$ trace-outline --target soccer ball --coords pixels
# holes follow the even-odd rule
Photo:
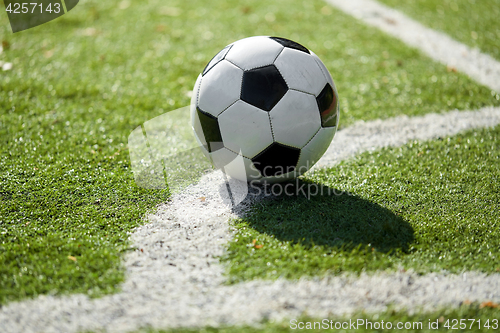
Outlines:
[[[339,121],[338,95],[334,82],[322,61],[312,52],[300,44],[284,38],[259,36],[242,39],[226,46],[207,65],[196,81],[193,92],[190,111],[193,130],[203,152],[215,166],[222,169],[228,176],[241,180],[273,183],[292,179],[308,171],[325,152],[334,137]],[[238,158],[244,163],[231,163]]]

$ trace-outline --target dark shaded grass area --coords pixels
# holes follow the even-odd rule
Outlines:
[[[466,270],[475,270],[489,273],[500,271],[500,184],[500,127],[474,130],[459,135],[426,142],[412,142],[400,148],[388,148],[362,154],[357,158],[306,176],[302,183],[312,188],[299,191],[300,184],[293,190],[284,185],[276,185],[268,192],[276,194],[254,206],[249,214],[235,221],[236,235],[228,246],[228,253],[223,259],[226,263],[230,283],[257,278],[299,277],[332,274],[348,271],[356,273],[385,269],[412,269],[420,273],[445,270],[456,274]]]
[[[297,194],[293,197],[283,195],[267,204],[262,204],[255,209],[256,213],[251,215],[246,219],[248,226],[261,233],[268,234],[279,241],[286,242],[300,243],[309,248],[317,246],[341,246],[345,249],[354,249],[360,245],[373,247],[382,252],[389,252],[396,249],[408,251],[408,246],[413,240],[413,230],[409,224],[391,211],[377,204],[347,192],[310,181],[299,181],[292,186],[280,185],[286,188],[287,192]]]

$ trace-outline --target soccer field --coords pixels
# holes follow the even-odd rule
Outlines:
[[[5,14],[0,14],[0,172],[0,324],[7,332],[150,331],[278,332],[290,330],[289,320],[309,321],[358,319],[424,322],[439,320],[441,330],[448,319],[500,320],[500,122],[500,93],[493,85],[500,83],[498,1],[486,4],[478,0],[381,1],[426,26],[472,48],[485,62],[470,63],[470,71],[448,63],[395,35],[378,30],[369,17],[363,21],[323,1],[200,1],[88,1],[83,1],[63,18],[13,35]],[[210,177],[181,194],[139,188],[134,182],[127,143],[128,135],[143,123],[166,112],[188,105],[195,80],[211,57],[230,42],[253,35],[285,36],[304,45],[321,57],[338,87],[340,102],[340,128],[320,167],[300,178],[301,185],[315,184],[340,195],[271,195],[251,200],[232,212],[221,201]],[[385,18],[385,24],[398,30],[398,23]],[[472,325],[467,331],[493,329]]]

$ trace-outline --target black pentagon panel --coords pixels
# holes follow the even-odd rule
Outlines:
[[[228,52],[232,46],[233,45],[228,45],[216,55],[212,58],[212,60],[208,63],[203,71],[202,76],[203,76],[212,68],[218,63],[223,60]]]
[[[310,52],[307,48],[302,45],[298,43],[285,38],[277,37],[269,37],[279,43],[285,47],[291,48],[294,49],[310,54]]]
[[[212,152],[220,149],[224,147],[221,133],[217,118],[208,113],[204,112],[197,107],[197,113],[199,118],[203,133],[197,133],[198,137],[204,138],[207,144],[205,148],[208,152]]]
[[[241,93],[241,100],[242,100],[265,111],[270,111],[288,91],[288,87],[286,83],[277,68],[273,65],[270,65],[253,69],[244,72],[243,77]]]
[[[277,176],[291,172],[295,170],[300,154],[300,149],[283,145],[279,143],[273,143],[252,159],[254,165],[264,177]]]
[[[337,122],[337,107],[338,103],[336,95],[333,89],[329,83],[327,83],[321,92],[316,99],[318,106],[321,118],[322,127],[332,127],[336,126]]]

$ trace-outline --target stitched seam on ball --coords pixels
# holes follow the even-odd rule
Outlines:
[[[270,110],[268,113],[268,117],[270,125],[272,137],[273,138],[273,142],[275,142],[275,138],[274,134],[273,127],[270,115]]]
[[[301,147],[299,154],[299,156],[297,162],[296,168],[297,170],[298,162],[299,162],[301,158],[303,153],[303,149]],[[308,170],[304,172],[305,174]]]
[[[232,152],[238,156],[240,156],[247,159],[251,161],[251,158],[239,153],[234,151],[228,147],[226,146],[224,146],[224,148],[230,151],[231,152]]]
[[[306,94],[313,96],[315,98],[316,98],[318,97],[314,94],[308,92],[293,88],[289,88],[289,90],[294,91],[300,92]]]
[[[243,101],[244,102],[241,98],[243,87],[243,81],[245,73],[245,71],[243,71],[243,73],[241,77],[240,86],[239,92],[238,99]]]
[[[246,157],[243,155],[239,154],[239,153],[234,151],[228,147],[226,146],[223,147],[228,150],[229,150],[229,151],[234,153],[235,154],[239,156]]]
[[[226,149],[231,152],[237,155],[238,156],[240,156],[249,161],[251,162],[249,163],[253,163],[252,159],[236,152],[232,150],[226,146],[224,146],[224,149]],[[258,180],[263,177],[261,174],[258,179],[255,180]],[[260,172],[258,173],[260,174]]]
[[[294,148],[300,150],[301,150],[301,148],[295,145],[289,144],[290,143],[285,143],[280,141],[276,141],[274,142],[288,147]]]
[[[278,67],[279,66],[274,65],[274,62],[273,64],[280,74],[280,75],[283,79],[285,82],[287,86],[288,90],[292,90],[291,89],[284,74],[282,73]]]
[[[320,124],[320,127],[315,133],[307,142],[302,148],[300,148],[301,150],[309,144],[319,132],[322,128]]]
[[[281,54],[281,52],[282,54],[285,48],[284,45],[281,50],[278,54],[273,61],[273,65],[277,59]]]
[[[283,47],[275,58],[271,63],[268,63],[263,65],[261,64],[257,66],[250,68],[244,71],[249,71],[255,69],[267,66],[273,65],[277,68],[274,64],[274,63],[279,55],[283,52],[284,48],[285,47]],[[281,75],[281,72],[280,73]]]
[[[226,58],[225,59],[224,57],[223,62],[224,60],[230,63],[243,71],[245,71],[245,70],[233,62]]]
[[[218,117],[224,112],[239,101],[241,99],[239,98],[237,99],[224,109],[218,114],[217,115],[216,117]]]
[[[199,102],[199,98],[203,77],[202,75],[199,83],[199,84],[197,88],[196,94],[196,98],[195,107],[198,108]]]
[[[313,56],[312,57],[313,59],[316,63],[320,70],[324,76],[324,77],[328,84],[329,82],[328,78],[329,74],[325,73],[322,66],[320,65],[319,61],[321,61],[318,56],[318,58],[317,58]]]
[[[257,66],[250,68],[244,71],[249,71],[260,68],[273,65],[273,66],[277,67],[274,64],[274,62],[270,63],[268,63],[261,65],[261,64]]]

